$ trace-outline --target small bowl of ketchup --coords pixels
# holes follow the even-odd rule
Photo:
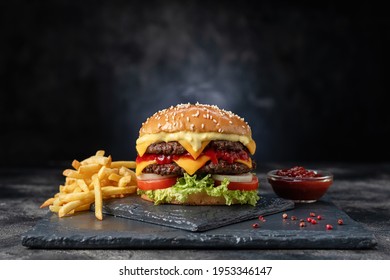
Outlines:
[[[314,170],[306,169],[300,166],[298,166],[288,169],[273,170],[267,173],[267,178],[275,193],[280,197],[292,200],[298,203],[311,203],[316,201],[324,195],[333,182],[333,176],[330,172],[319,170]]]

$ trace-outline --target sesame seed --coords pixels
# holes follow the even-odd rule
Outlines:
[[[194,130],[195,125],[193,124],[191,124],[190,127],[191,130]]]
[[[215,119],[212,120],[214,121],[212,122],[217,123],[217,120]]]
[[[158,128],[161,128],[162,124],[161,126],[161,123],[158,123]]]
[[[201,126],[202,130],[205,126],[204,123],[202,123]]]
[[[190,118],[187,116],[186,118],[187,122],[190,122]]]
[[[229,122],[230,124],[234,124],[233,123],[230,119]]]

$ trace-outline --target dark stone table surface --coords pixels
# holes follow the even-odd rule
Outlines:
[[[0,259],[386,259],[390,259],[390,163],[374,164],[352,164],[348,163],[326,164],[305,164],[306,167],[326,169],[334,174],[335,180],[334,185],[328,190],[328,195],[333,202],[353,219],[361,224],[365,229],[374,234],[378,244],[374,249],[360,250],[331,250],[305,249],[295,250],[291,249],[243,250],[112,250],[55,250],[29,249],[21,245],[21,236],[35,225],[47,213],[48,209],[39,209],[39,205],[47,198],[57,192],[59,184],[63,183],[62,171],[66,166],[61,165],[42,168],[0,168]],[[269,193],[273,191],[265,179],[265,173],[271,169],[292,166],[287,164],[259,164],[258,174],[260,178],[261,193]]]

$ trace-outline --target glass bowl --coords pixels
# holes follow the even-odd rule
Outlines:
[[[279,197],[291,200],[298,203],[311,203],[316,201],[322,197],[326,192],[333,182],[333,176],[330,172],[319,170],[307,170],[312,171],[316,174],[314,177],[295,177],[283,176],[277,175],[278,170],[272,170],[267,173],[267,180],[271,185],[274,191]]]

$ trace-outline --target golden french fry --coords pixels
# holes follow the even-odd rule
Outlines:
[[[110,155],[106,158],[108,159],[106,165],[107,167],[111,167],[112,159],[111,155]]]
[[[100,180],[103,179],[106,174],[107,172],[108,174],[107,169],[109,169],[105,166],[102,166],[99,170],[97,174],[99,180],[100,178]]]
[[[73,210],[79,207],[88,203],[90,203],[94,200],[92,199],[88,199],[90,200],[84,199],[86,200],[82,200],[72,201],[63,205],[59,211],[58,213],[60,218],[66,215],[72,211]]]
[[[109,175],[108,178],[108,179],[112,181],[119,182],[119,180],[123,177],[117,174],[113,173]]]
[[[65,171],[64,169],[63,175],[71,178],[79,179],[83,179],[88,177],[88,175],[86,174],[81,174],[77,171],[76,170],[66,169]]]
[[[113,168],[119,168],[123,166],[124,167],[131,169],[135,169],[136,167],[136,162],[134,161],[114,161],[112,162],[110,167]]]
[[[129,176],[125,176],[120,179],[118,183],[119,188],[120,187],[123,187],[127,185],[127,184],[131,182],[132,177],[128,175]]]
[[[101,187],[102,186],[106,186],[110,185],[111,181],[109,180],[107,179],[109,178],[107,178],[100,180]]]
[[[103,219],[102,210],[102,200],[103,200],[101,187],[100,185],[99,178],[97,175],[93,175],[93,181],[95,197],[95,215],[97,219],[101,220]]]
[[[68,177],[66,177],[65,181],[65,185],[69,185],[74,183],[74,181],[75,183],[77,179]]]
[[[106,179],[109,175],[114,173],[114,175],[117,171],[116,169],[112,169],[105,166],[102,166],[99,171],[97,175],[100,180]]]
[[[107,164],[109,160],[108,158],[103,156],[95,155],[96,156],[92,156],[82,161],[81,160],[81,165],[94,164],[107,165]]]
[[[70,193],[74,192],[74,191],[77,186],[76,182],[73,183],[69,185],[65,185],[62,189],[62,191],[66,193]]]
[[[136,174],[133,171],[123,166],[119,168],[119,175],[125,176],[130,175],[130,177],[133,173]]]
[[[86,203],[88,204],[82,205],[74,209],[75,212],[86,211],[88,211],[90,208],[91,203]]]
[[[79,200],[89,199],[93,199],[94,197],[94,192],[90,191],[88,192],[82,192],[66,194],[60,194],[59,198],[61,202],[62,201],[67,203],[68,202]]]
[[[125,167],[121,167],[120,172],[121,174],[122,172],[123,176],[131,176],[131,182],[128,183],[128,185],[133,184],[137,184],[137,178],[135,172]]]
[[[54,205],[50,205],[49,208],[51,212],[55,212],[58,213],[62,206]]]
[[[63,202],[61,202],[59,198],[59,196],[55,198],[52,205],[55,206],[60,206],[65,203]]]
[[[95,155],[98,156],[104,156],[105,152],[104,150],[98,150]]]
[[[55,199],[54,197],[52,198],[50,198],[45,201],[45,202],[39,207],[42,208],[52,205]]]
[[[79,161],[75,160],[73,160],[72,164],[71,164],[74,169],[78,170],[80,166],[81,165]]]
[[[128,194],[132,194],[136,192],[137,188],[137,186],[118,187],[112,186],[108,186],[106,187],[102,187],[102,193],[104,197],[106,197],[114,195]]]
[[[89,165],[84,165],[80,166],[79,170],[78,170],[80,174],[94,173],[98,172],[101,167],[101,165],[97,164],[87,164]]]
[[[78,179],[77,181],[77,185],[83,190],[81,191],[88,192],[89,192],[89,188],[88,186],[83,179]]]

